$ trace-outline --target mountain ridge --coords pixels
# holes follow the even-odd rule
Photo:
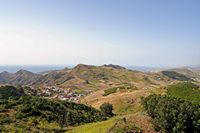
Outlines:
[[[22,85],[35,86],[39,86],[44,85],[55,86],[53,85],[59,86],[63,88],[70,88],[88,92],[96,90],[100,88],[107,88],[111,86],[116,87],[120,85],[127,84],[134,86],[138,88],[147,88],[153,85],[158,87],[163,86],[172,82],[177,82],[175,81],[180,79],[174,79],[169,77],[165,75],[161,72],[143,72],[134,70],[130,70],[120,66],[111,64],[107,65],[98,66],[82,64],[79,64],[72,68],[66,68],[59,70],[52,70],[39,73],[35,73],[25,70],[21,69],[15,73],[4,72],[0,73],[0,84]],[[184,75],[187,77],[192,78],[190,75]],[[173,71],[172,69],[168,71]],[[180,71],[176,73],[181,73]]]

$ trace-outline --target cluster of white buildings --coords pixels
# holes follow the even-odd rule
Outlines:
[[[68,89],[63,89],[56,86],[48,86],[43,88],[42,88],[40,92],[37,93],[38,96],[46,97],[54,99],[62,100],[66,100],[70,101],[77,102],[83,97],[86,95],[72,91],[69,87]]]

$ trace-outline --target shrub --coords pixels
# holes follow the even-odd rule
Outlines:
[[[172,97],[167,96],[151,95],[144,99],[143,98],[143,103],[144,107],[147,111],[147,112],[153,119],[154,124],[157,130],[164,130],[167,132],[175,132],[196,133],[200,132],[200,106],[199,104],[195,104],[191,102]]]
[[[112,93],[116,93],[117,89],[118,88],[111,88],[104,90],[104,92],[103,96],[106,96],[112,94]]]
[[[113,111],[113,107],[112,104],[108,103],[105,103],[100,106],[100,109],[105,115],[109,116],[113,116],[113,112],[111,111]]]

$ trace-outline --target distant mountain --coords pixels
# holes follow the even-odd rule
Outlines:
[[[182,74],[178,73],[174,71],[162,71],[162,75],[163,74],[168,77],[175,80],[186,81],[192,81],[192,79]]]
[[[178,73],[179,77],[180,77],[180,76],[185,78],[186,80],[191,79],[189,80],[200,81],[200,75],[197,70],[196,72],[194,69],[184,67],[182,68],[176,68],[168,70],[165,71],[170,71],[176,73]]]
[[[7,81],[11,78],[12,74],[7,72],[8,71],[3,71],[5,72],[0,73],[0,82],[1,84],[5,84],[9,82]]]
[[[200,74],[200,66],[195,66],[197,67],[190,67],[188,68],[195,72],[199,74]]]
[[[13,75],[12,73],[4,72],[0,73],[0,83],[2,84],[6,84],[21,85],[31,85],[36,82],[42,79],[42,75],[37,74],[24,70],[20,70],[15,73]]]
[[[103,67],[108,67],[116,69],[125,69],[127,68],[117,65],[110,64],[108,65],[104,64]]]
[[[133,70],[129,70],[125,68],[118,65],[114,65],[110,64],[111,65],[96,66],[80,64],[71,69],[67,68],[61,70],[57,70],[47,71],[39,73],[34,73],[24,70],[20,70],[16,73],[12,73],[4,72],[0,73],[0,84],[22,85],[37,86],[46,85],[55,86],[53,85],[59,86],[63,88],[69,88],[78,90],[82,92],[89,92],[97,90],[101,88],[115,87],[120,86],[131,86],[134,88],[145,88],[149,86],[159,87],[169,84],[174,81],[185,80],[189,80],[198,77],[198,75],[188,70],[186,75],[181,71],[177,71],[180,69],[174,70],[166,70],[169,71],[173,71],[167,74],[164,72],[142,72]]]

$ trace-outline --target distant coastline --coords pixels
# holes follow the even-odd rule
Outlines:
[[[6,71],[10,73],[14,73],[22,69],[25,70],[35,73],[36,73],[52,70],[61,70],[65,68],[72,68],[77,65],[50,65],[33,66],[35,65],[31,66],[19,66],[21,65],[17,66],[18,65],[14,66],[15,65],[11,66],[0,66],[0,73]],[[149,66],[151,67],[145,66],[122,66],[124,67],[131,70],[135,70],[145,72],[159,71],[168,69],[177,68],[179,67],[153,67]],[[184,67],[182,68],[192,68],[190,69],[199,68],[198,66],[200,66],[200,65],[196,65],[197,66]]]
[[[36,73],[50,70],[58,70],[63,69],[67,67],[71,68],[70,67],[72,66],[0,66],[0,72],[8,71],[6,72],[14,73],[22,69],[32,72]]]
[[[35,73],[43,72],[44,71],[55,70],[59,70],[63,69],[67,67],[68,68],[72,68],[76,65],[64,65],[66,66],[62,65],[55,66],[51,65],[45,66],[40,65],[42,66],[0,66],[0,72],[2,72],[6,71],[10,73],[14,73],[22,69],[25,70]],[[151,67],[135,66],[124,66],[128,69],[140,71],[146,72],[153,71],[160,69],[162,68],[160,67]]]

